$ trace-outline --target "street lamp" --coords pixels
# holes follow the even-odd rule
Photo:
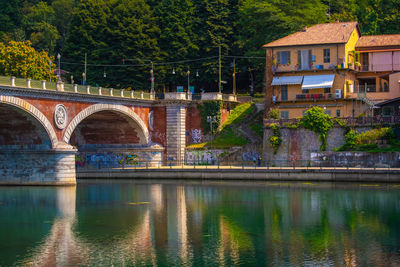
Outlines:
[[[151,64],[151,68],[150,72],[151,76],[151,93],[155,92],[154,91],[154,77],[153,62],[151,61],[150,60]]]
[[[207,116],[207,122],[211,123],[210,124],[211,136],[211,150],[213,146],[213,123],[217,122],[216,121],[216,117],[215,115],[213,116]]]
[[[58,52],[57,56],[58,62],[58,81],[61,81],[60,66],[60,60],[61,56]]]
[[[82,85],[86,85],[86,79],[85,81],[86,77],[85,72],[83,72],[82,75]]]
[[[190,72],[188,69],[187,74],[188,84],[187,87],[188,85],[187,90],[189,93],[190,87]]]

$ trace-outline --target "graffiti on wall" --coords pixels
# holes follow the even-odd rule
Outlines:
[[[149,152],[143,152],[140,151],[136,152],[124,152],[116,153],[112,152],[102,153],[82,153],[75,156],[76,167],[97,168],[110,168],[145,166],[157,165],[162,164],[162,152],[157,152],[153,151]]]
[[[225,150],[195,150],[191,151],[186,151],[185,154],[185,159],[187,164],[215,164],[218,160],[220,156],[224,151]]]
[[[260,159],[261,157],[260,153],[255,151],[250,151],[242,153],[242,160],[245,161],[254,161],[256,159]]]
[[[202,133],[201,129],[192,129],[191,132],[192,139],[193,143],[201,143],[203,138],[202,137]]]

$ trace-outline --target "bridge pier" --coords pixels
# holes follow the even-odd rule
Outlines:
[[[76,185],[75,158],[76,150],[72,149],[61,149],[59,150],[42,151],[38,150],[0,150],[0,184],[3,185]]]
[[[167,164],[176,165],[182,165],[184,162],[184,156],[186,144],[185,136],[186,130],[186,107],[181,104],[176,104],[174,105],[167,105],[166,110],[166,119],[167,153]]]

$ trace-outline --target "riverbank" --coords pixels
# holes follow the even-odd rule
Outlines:
[[[77,170],[77,178],[96,178],[107,179],[111,178],[154,179],[189,179],[212,180],[255,180],[288,181],[322,181],[345,182],[400,182],[400,168],[336,168],[325,167],[321,168],[317,167],[254,167],[218,166],[181,166],[177,167],[173,166],[171,167],[149,168],[129,168],[93,169]]]

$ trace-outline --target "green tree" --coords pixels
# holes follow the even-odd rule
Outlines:
[[[182,60],[197,58],[199,49],[198,40],[198,36],[195,28],[198,22],[198,19],[195,15],[195,8],[192,0],[180,0],[176,1],[172,0],[162,0],[151,3],[154,17],[157,18],[157,23],[160,29],[159,42],[163,60],[170,62],[174,62]],[[174,83],[178,82],[182,82],[183,77],[185,77],[188,66],[184,64],[176,64],[163,67],[165,66],[158,67],[158,71],[162,71],[165,75],[165,79],[164,83],[173,80]],[[176,75],[171,74],[172,68],[175,69]]]
[[[328,132],[333,126],[333,122],[331,117],[327,114],[325,114],[324,110],[320,107],[314,106],[306,111],[305,115],[301,118],[300,125],[307,129],[319,134],[319,139],[321,142],[320,150],[324,151],[326,150],[327,140],[327,136]]]
[[[73,62],[81,62],[82,65],[71,65],[77,78],[84,70],[83,65],[85,54],[87,52],[88,63],[105,64],[103,65],[118,64],[122,66],[111,68],[104,66],[88,66],[87,73],[87,79],[90,84],[99,84],[106,86],[131,87],[146,89],[150,87],[150,76],[149,71],[151,67],[149,60],[156,62],[159,58],[160,51],[158,45],[159,29],[147,3],[143,0],[114,0],[110,1],[102,0],[84,0],[79,3],[75,9],[69,34],[66,40],[64,58]],[[107,76],[103,77],[103,71],[107,72]],[[125,59],[125,65],[122,65],[122,59]]]
[[[49,80],[50,77],[55,78],[55,76],[49,72],[49,63],[50,59],[47,52],[39,52],[34,49],[29,41],[24,42],[20,42],[10,41],[7,45],[3,43],[0,43],[0,75],[13,76],[24,78],[29,78],[39,80]],[[53,64],[52,69],[56,68]]]
[[[23,11],[24,14],[21,21],[22,25],[25,30],[27,35],[35,48],[39,50],[43,50],[47,51],[51,54],[54,54],[54,49],[56,45],[57,41],[60,37],[57,28],[53,25],[55,20],[55,14],[54,9],[45,2],[41,1],[35,5],[29,6],[24,8]]]

